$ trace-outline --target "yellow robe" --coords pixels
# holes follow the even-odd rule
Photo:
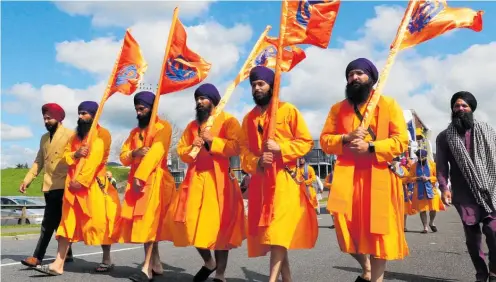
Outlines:
[[[306,181],[303,176],[304,172],[304,167],[298,167],[297,172],[297,179],[300,183],[301,181],[305,186],[310,202],[314,208],[318,208],[318,204],[317,195],[315,190],[313,186],[313,184],[316,180],[316,176],[315,171],[309,164],[308,167],[308,178]]]
[[[241,168],[252,176],[250,182],[248,190],[249,195],[248,208],[248,257],[264,256],[270,249],[270,245],[276,245],[291,249],[309,249],[314,247],[318,234],[318,226],[315,211],[307,197],[304,187],[298,184],[285,169],[285,166],[294,171],[297,159],[303,157],[312,149],[313,140],[301,113],[291,104],[281,102],[278,108],[275,127],[275,140],[281,148],[281,156],[275,158],[276,168],[275,190],[264,189],[264,172],[258,168],[258,161],[262,154],[262,135],[258,130],[259,124],[262,128],[267,120],[267,112],[261,113],[260,108],[256,107],[244,117],[240,142],[241,150]],[[262,214],[264,205],[272,210],[271,214]],[[266,224],[261,219],[269,217],[270,223]]]
[[[402,180],[405,198],[405,207],[404,214],[407,215],[414,215],[416,214],[416,210],[414,208],[410,199],[410,196],[412,196],[410,191],[408,191],[407,182],[409,175],[408,169],[404,166],[402,166],[402,167],[404,171],[404,176],[400,179]]]
[[[79,159],[74,159],[74,154],[81,146],[81,142],[75,134],[66,146],[64,154],[64,158],[69,166],[68,175],[66,182],[63,201],[62,216],[56,235],[58,239],[59,236],[67,238],[70,242],[76,242],[83,241],[88,245],[108,245],[113,243],[111,236],[115,229],[115,221],[120,212],[120,201],[117,191],[106,177],[106,165],[110,151],[111,143],[111,137],[109,131],[103,127],[97,126],[98,135],[90,146],[89,154],[79,175],[74,179],[81,184],[83,188],[76,190],[69,189],[68,185],[73,178]],[[96,179],[97,176],[104,188],[100,188]]]
[[[407,150],[408,144],[408,134],[402,110],[394,99],[382,96],[373,114],[370,126],[377,136],[374,155],[368,152],[362,155],[355,155],[347,147],[342,145],[342,136],[358,128],[360,121],[356,115],[352,105],[345,100],[334,105],[331,109],[321,134],[320,141],[323,151],[328,154],[336,154],[338,157],[335,168],[333,181],[327,207],[334,216],[337,238],[342,251],[348,253],[369,254],[377,258],[389,260],[402,259],[409,254],[404,232],[404,195],[401,179],[388,168],[387,162],[391,162],[398,155]],[[364,141],[372,141],[369,133]],[[359,111],[364,112],[365,105]]]
[[[120,243],[142,243],[162,241],[165,240],[165,218],[171,200],[175,192],[175,184],[174,179],[168,169],[167,164],[167,159],[172,133],[172,128],[167,121],[158,119],[155,125],[155,134],[152,139],[152,144],[147,154],[142,158],[132,158],[132,151],[143,147],[146,139],[147,130],[143,130],[140,134],[140,128],[133,129],[122,147],[120,157],[121,163],[125,166],[131,166],[124,198],[122,205],[122,210],[121,215],[118,221],[119,231],[112,236]],[[136,192],[131,188],[135,178],[145,182],[145,186],[141,192]]]
[[[238,182],[229,172],[229,158],[239,155],[239,136],[241,129],[239,122],[231,115],[225,112],[216,119],[216,123],[211,131],[214,137],[209,151],[203,146],[195,160],[188,155],[193,147],[193,140],[198,134],[199,125],[196,121],[189,122],[177,146],[178,155],[188,166],[188,171],[185,178],[171,204],[166,220],[167,224],[166,233],[167,239],[173,242],[175,246],[183,247],[187,246],[215,250],[227,250],[241,246],[242,242],[245,237],[245,222],[243,200]]]
[[[444,204],[442,203],[441,196],[438,189],[435,186],[437,181],[436,172],[436,167],[435,162],[429,160],[429,167],[430,173],[429,180],[433,187],[433,194],[434,194],[432,199],[427,199],[427,195],[424,192],[424,198],[420,200],[418,198],[418,185],[416,179],[417,175],[416,171],[418,162],[411,166],[411,168],[409,172],[409,176],[406,180],[406,182],[414,184],[413,196],[412,201],[412,208],[418,212],[437,211],[446,211]]]

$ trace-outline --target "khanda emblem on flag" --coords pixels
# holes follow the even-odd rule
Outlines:
[[[192,68],[182,63],[181,61],[185,61],[185,58],[180,55],[175,58],[169,58],[167,61],[166,66],[165,73],[168,78],[173,81],[184,81],[195,78],[197,74],[197,72]]]
[[[296,21],[301,25],[306,28],[308,24],[309,20],[311,16],[310,5],[318,4],[321,3],[326,2],[321,0],[319,1],[310,1],[300,0],[298,4],[298,7],[296,15]]]
[[[273,47],[272,45],[266,48],[256,57],[255,62],[256,65],[264,65],[266,64],[268,59],[271,58],[275,58],[277,53],[277,50],[274,45]]]
[[[139,75],[136,64],[129,64],[131,65],[126,65],[124,66],[118,71],[116,79],[115,85],[118,86],[128,83],[130,81],[135,80],[139,80]]]
[[[432,19],[442,11],[444,7],[439,1],[434,1],[428,0],[423,2],[417,6],[413,13],[410,21],[408,25],[408,31],[412,34],[416,32],[420,32],[430,23]]]

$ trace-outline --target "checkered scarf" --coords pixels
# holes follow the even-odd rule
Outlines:
[[[472,130],[473,140],[474,141],[472,145],[474,154],[474,158],[472,159],[464,144],[463,136],[457,133],[455,128],[451,123],[448,127],[447,132],[448,143],[455,160],[466,180],[478,204],[482,206],[489,213],[496,211],[496,132],[491,126],[484,122],[474,121],[474,126]]]

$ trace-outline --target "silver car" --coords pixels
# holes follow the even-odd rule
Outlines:
[[[26,224],[41,224],[43,217],[44,213],[44,209],[45,203],[43,197],[36,198],[32,197],[20,196],[2,196],[0,198],[2,207],[1,212],[1,225],[14,225],[21,224],[22,208],[27,205],[26,214],[28,218],[26,218]],[[43,208],[29,208],[30,204],[31,205],[43,206]],[[5,207],[5,205],[14,206],[19,206],[17,207]]]

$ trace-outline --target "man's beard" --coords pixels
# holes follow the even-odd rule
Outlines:
[[[270,89],[267,93],[255,92],[255,94],[253,94],[253,99],[256,105],[261,107],[264,106],[268,105],[270,103],[272,96],[272,89]]]
[[[137,115],[138,125],[139,128],[143,129],[147,127],[151,119],[151,112],[149,112],[145,115],[141,115],[143,116]]]
[[[197,104],[196,108],[196,121],[200,124],[201,124],[209,118],[213,108],[212,104],[211,104],[207,106],[202,106],[201,104]]]
[[[364,102],[366,102],[370,95],[373,85],[371,81],[369,81],[365,83],[361,83],[357,81],[354,81],[346,85],[346,91],[345,89],[346,98],[347,100],[356,105],[360,105]]]
[[[78,119],[76,131],[77,135],[80,140],[82,140],[85,138],[91,127],[93,122],[93,118],[92,118],[88,120]]]
[[[55,133],[58,127],[58,123],[52,124],[45,123],[45,126],[48,132],[52,135]]]
[[[455,128],[459,134],[465,134],[466,131],[473,128],[474,124],[473,112],[466,112],[458,111],[456,112],[452,112],[452,124]]]

